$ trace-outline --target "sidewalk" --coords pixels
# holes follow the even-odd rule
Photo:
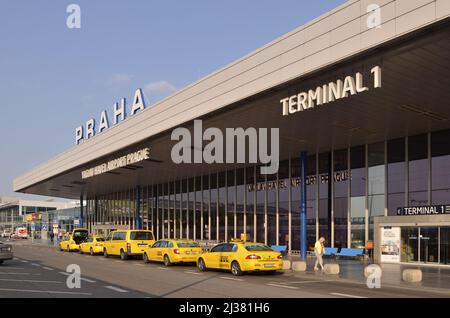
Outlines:
[[[385,286],[434,289],[438,289],[442,292],[450,294],[450,267],[426,266],[395,264],[381,264],[382,271],[381,286]],[[340,265],[340,273],[335,279],[343,280],[365,284],[367,280],[364,275],[364,268],[373,263],[370,261],[365,261],[325,258],[324,264],[336,263]],[[404,269],[421,269],[423,274],[423,280],[419,283],[410,283],[402,281],[402,273]],[[320,271],[315,273],[314,269],[315,257],[308,257],[307,262],[307,272],[298,274],[305,275],[312,278],[333,279],[334,276],[326,276]],[[293,261],[298,261],[301,259],[297,256],[291,256],[287,258]]]
[[[14,239],[9,241],[5,241],[7,242],[14,245],[35,245],[53,247],[57,247],[59,243],[56,239],[55,239],[53,243],[50,242],[50,240],[35,239],[33,240],[30,238],[26,239]]]

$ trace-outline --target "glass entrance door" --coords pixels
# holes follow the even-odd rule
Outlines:
[[[420,257],[420,262],[425,263],[439,263],[439,229],[436,227],[422,227],[419,229],[419,233],[420,243],[419,241],[420,251],[419,255]]]
[[[440,230],[440,263],[443,264],[450,264],[450,227],[441,227]]]
[[[419,262],[419,245],[418,241],[419,233],[419,229],[417,228],[403,227],[401,230],[401,258],[401,262]]]
[[[439,227],[423,227],[419,228],[407,227],[403,227],[401,231],[402,245],[401,258],[401,262],[438,263],[439,261]],[[442,261],[442,247],[441,250],[441,263]],[[441,241],[442,243],[442,236]]]

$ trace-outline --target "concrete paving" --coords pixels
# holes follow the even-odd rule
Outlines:
[[[413,286],[416,288],[442,289],[443,291],[450,290],[450,267],[444,266],[440,266],[424,265],[420,266],[412,264],[381,264],[382,273],[381,284],[384,285],[405,287],[407,288]],[[362,283],[366,283],[367,279],[364,275],[364,268],[369,265],[374,264],[370,261],[363,261],[346,259],[324,258],[324,264],[337,263],[340,265],[340,272],[338,276],[341,279]],[[406,269],[421,269],[423,273],[422,283],[412,284],[402,281],[402,272]],[[315,260],[314,257],[308,257],[307,265],[308,271],[312,272],[313,270]],[[300,260],[298,257],[287,257],[292,261]]]
[[[450,297],[450,288],[430,288],[422,285],[381,283],[381,289],[369,289],[364,280],[356,276],[363,276],[361,264],[354,262],[342,267],[341,274],[332,276],[310,270],[303,272],[286,271],[275,275],[251,274],[236,278],[227,272],[216,271],[200,272],[193,266],[174,266],[167,268],[158,263],[145,264],[140,260],[121,261],[117,258],[105,258],[101,256],[92,256],[75,253],[60,252],[56,248],[44,245],[32,244],[28,241],[15,241],[14,246],[15,260],[0,266],[0,287],[0,297],[82,297],[157,297],[180,298],[351,298],[379,298]],[[65,283],[67,278],[66,267],[71,264],[80,265],[82,278],[82,288],[78,290],[68,289]],[[52,293],[57,291],[66,293]]]

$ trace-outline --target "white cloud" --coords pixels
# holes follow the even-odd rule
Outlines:
[[[173,93],[177,90],[176,87],[167,81],[156,81],[158,82],[153,82],[146,85],[145,85],[144,89],[145,93],[151,96],[154,95],[168,95]]]
[[[119,84],[128,83],[131,81],[132,77],[131,75],[125,74],[116,74],[112,77],[111,82],[111,83],[115,84]]]

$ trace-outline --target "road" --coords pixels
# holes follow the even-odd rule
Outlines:
[[[274,275],[252,274],[234,278],[230,273],[213,271],[200,272],[193,266],[174,266],[167,268],[159,264],[145,264],[140,260],[121,261],[120,259],[61,252],[54,248],[19,243],[14,245],[15,259],[0,265],[0,297],[72,297],[121,298],[125,297],[140,298],[166,297],[173,298],[317,298],[347,298],[450,297],[450,293],[424,290],[416,287],[383,287],[379,289],[368,289],[365,284],[345,281],[338,278],[328,277],[321,273],[283,273]],[[81,267],[81,289],[68,289],[66,282],[68,278],[67,265],[76,264]]]

